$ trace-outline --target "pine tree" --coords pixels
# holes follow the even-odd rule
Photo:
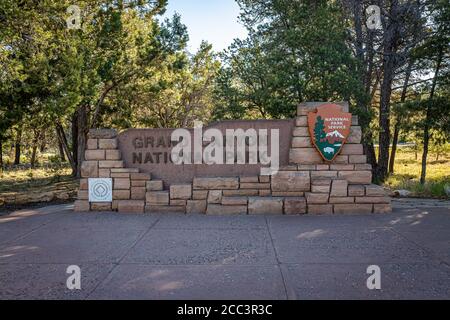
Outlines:
[[[326,137],[326,134],[324,130],[325,128],[324,121],[321,116],[318,116],[316,120],[316,124],[315,127],[314,132],[316,143],[317,145],[321,144]]]

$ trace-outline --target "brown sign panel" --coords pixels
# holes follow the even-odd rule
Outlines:
[[[308,122],[310,135],[313,143],[324,160],[331,162],[338,156],[350,133],[352,117],[352,114],[343,112],[341,106],[334,104],[325,104],[318,107],[316,112],[310,112],[308,115]]]
[[[191,183],[194,177],[220,177],[253,176],[259,175],[262,165],[258,164],[215,164],[211,165],[205,164],[190,164],[176,165],[172,162],[171,155],[172,148],[176,145],[171,140],[171,136],[175,129],[132,129],[122,132],[119,136],[119,147],[122,153],[122,158],[127,168],[139,168],[141,172],[151,173],[153,178],[162,180],[168,185],[175,183]],[[271,129],[279,129],[280,145],[279,152],[280,156],[279,163],[280,166],[287,165],[289,161],[289,151],[292,140],[292,133],[294,126],[294,120],[288,120],[222,121],[203,128],[204,132],[210,129],[219,129],[225,138],[227,128],[234,130],[240,129],[244,130],[253,129],[257,131],[266,129],[270,135]],[[188,129],[193,137],[194,129]],[[270,138],[268,149],[270,150]],[[204,147],[209,143],[204,143]]]

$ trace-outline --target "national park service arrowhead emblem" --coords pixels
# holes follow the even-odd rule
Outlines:
[[[341,106],[334,104],[325,104],[318,107],[316,112],[310,112],[308,115],[308,123],[310,135],[313,143],[316,147],[324,160],[331,162],[338,156],[350,133],[352,118],[352,114],[343,112]]]

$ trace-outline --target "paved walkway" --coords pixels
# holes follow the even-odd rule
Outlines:
[[[230,217],[163,215],[125,215],[100,213],[78,214],[71,212],[69,205],[33,210],[23,210],[0,218],[0,299],[116,299],[316,299],[411,299],[450,298],[450,211],[448,207],[418,208],[409,207],[397,209],[390,215],[338,216],[234,216]],[[81,269],[81,291],[71,291],[66,288],[66,270],[69,265],[78,265]],[[368,265],[378,265],[381,269],[381,290],[370,291],[366,286]]]

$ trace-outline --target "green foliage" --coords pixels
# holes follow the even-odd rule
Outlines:
[[[149,125],[149,121],[144,121],[135,115],[141,114],[141,107],[152,108],[152,101],[140,99],[151,91],[154,78],[161,78],[161,83],[176,75],[177,81],[167,80],[166,87],[182,87],[185,96],[194,92],[203,99],[207,94],[200,93],[198,87],[203,85],[202,71],[194,70],[196,64],[206,63],[203,69],[213,68],[211,48],[203,48],[196,61],[190,62],[184,49],[188,38],[186,29],[178,15],[161,23],[155,18],[164,11],[167,0],[126,1],[104,0],[83,0],[75,2],[82,12],[80,30],[69,29],[66,24],[67,8],[74,3],[68,0],[34,2],[6,0],[0,3],[0,139],[3,143],[14,138],[15,129],[24,132],[21,142],[24,152],[42,141],[45,136],[53,137],[49,141],[55,147],[55,124],[60,124],[68,132],[79,109],[87,110],[86,130],[91,126],[96,127],[114,125],[118,128]],[[213,82],[212,77],[208,77],[207,84],[208,92]],[[158,127],[158,120],[155,115],[150,123]],[[197,80],[186,84],[189,77]],[[198,111],[190,113],[190,117],[195,117]],[[137,101],[141,102],[137,106],[132,103]],[[168,101],[161,99],[161,105]],[[170,93],[166,92],[168,100]]]
[[[294,117],[297,104],[304,101],[327,101],[348,100],[360,93],[361,85],[354,76],[357,64],[346,44],[346,21],[340,6],[336,3],[325,1],[286,1],[275,0],[262,2],[255,0],[238,0],[242,11],[241,19],[249,31],[249,37],[245,40],[236,40],[224,55],[225,64],[221,71],[218,90],[219,104],[216,111],[216,117],[240,117],[244,114],[268,118]]]
[[[382,115],[375,109],[364,106],[379,106],[379,84],[386,71],[394,71],[393,84],[401,86],[404,70],[398,66],[385,71],[383,47],[389,45],[387,28],[372,33],[363,27],[361,43],[364,50],[363,58],[358,57],[357,41],[352,41],[357,28],[351,7],[362,2],[348,1],[236,0],[241,8],[241,20],[250,33],[246,39],[236,39],[224,53],[215,54],[210,44],[204,43],[192,54],[185,50],[189,35],[180,15],[161,21],[160,15],[164,12],[168,0],[80,0],[75,2],[68,0],[25,1],[4,0],[0,2],[0,133],[5,163],[13,162],[16,139],[22,146],[21,161],[29,161],[34,148],[39,156],[45,152],[59,153],[54,125],[64,128],[68,142],[77,143],[77,135],[92,127],[114,127],[118,129],[134,127],[190,127],[195,120],[209,121],[227,119],[290,118],[295,116],[297,104],[306,101],[350,101],[364,126],[364,134],[387,129],[371,120]],[[421,24],[412,19],[414,8],[412,2],[397,5],[402,25],[400,34],[405,36],[398,44],[397,61],[400,66],[409,59],[414,61],[412,78],[407,88],[406,103],[394,103],[402,99],[394,93],[391,100],[395,117],[401,120],[401,140],[416,142],[416,154],[424,140],[424,132],[430,132],[430,150],[438,159],[446,157],[450,135],[449,114],[450,98],[449,27],[450,5],[444,0],[424,3],[426,13],[421,20],[427,19],[426,38],[415,37],[412,31],[421,29]],[[67,29],[67,7],[77,4],[82,12],[81,30]],[[335,147],[327,142],[319,125],[316,133],[321,148]],[[391,8],[394,2],[379,2],[383,9]],[[387,23],[393,22],[386,9],[382,11]],[[81,111],[86,111],[86,122],[78,122]]]
[[[414,154],[416,150],[402,147],[398,151],[395,163],[395,174],[391,175],[386,182],[386,186],[393,190],[408,190],[413,192],[412,196],[419,197],[448,198],[444,188],[450,185],[450,175],[448,174],[448,170],[450,158],[450,153],[443,153],[437,162],[435,158],[436,154],[433,154],[428,164],[428,178],[426,183],[422,185],[420,182],[421,163],[420,158],[416,160]]]
[[[323,120],[321,116],[318,116],[316,120],[316,122],[314,130],[314,134],[316,142],[317,143],[321,143],[326,139],[326,135],[324,123],[324,118]]]
[[[184,127],[193,125],[194,120],[209,122],[213,103],[213,94],[216,74],[220,64],[212,50],[212,46],[204,42],[195,54],[190,55],[185,52],[179,52],[169,55],[159,64],[157,69],[153,70],[152,77],[142,79],[137,83],[131,83],[112,93],[111,97],[115,103],[113,110],[106,123],[120,128],[137,127]]]
[[[432,142],[436,145],[442,145],[450,140],[450,96],[438,96],[430,100],[426,100],[422,99],[405,103],[404,108],[403,115],[408,115],[407,120],[403,125],[403,128],[413,136],[411,138],[420,142],[422,139],[422,133],[425,127],[429,127]]]

